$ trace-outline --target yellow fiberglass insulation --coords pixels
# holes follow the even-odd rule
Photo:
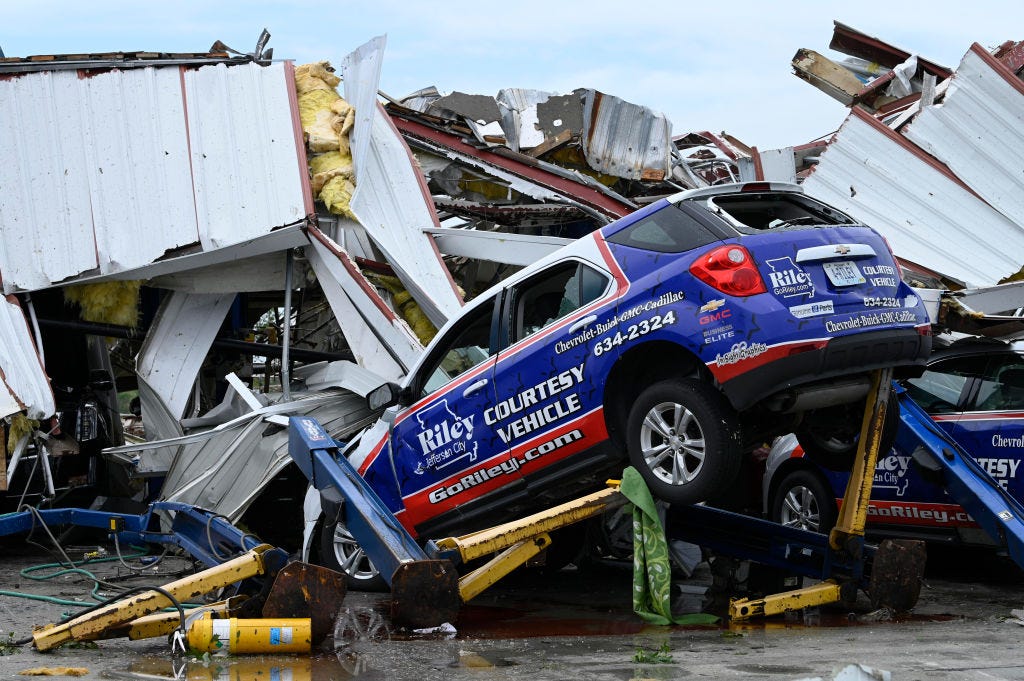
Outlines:
[[[321,89],[333,90],[342,80],[333,73],[333,68],[328,61],[321,61],[298,66],[295,70],[296,90],[301,94],[312,90]]]
[[[352,180],[354,168],[351,155],[338,152],[327,152],[310,158],[309,164],[312,176],[311,183],[313,194],[318,196],[326,183],[332,179],[340,176]]]
[[[321,61],[296,67],[296,83],[300,118],[310,153],[311,188],[315,198],[323,202],[330,212],[357,220],[350,207],[351,198],[355,189],[353,163],[348,135],[354,124],[355,109],[334,90],[341,80],[334,74],[329,62]]]
[[[39,421],[28,419],[24,414],[18,413],[11,417],[10,424],[8,428],[8,438],[6,444],[6,450],[7,454],[11,454],[19,441],[22,437],[30,433],[39,426]]]
[[[389,291],[392,295],[393,302],[402,318],[407,322],[423,345],[427,345],[437,332],[437,328],[433,325],[416,302],[397,277],[373,273],[366,273],[367,278]]]
[[[111,281],[64,287],[64,295],[65,301],[79,304],[82,320],[100,323],[114,324],[133,328],[137,325],[139,293],[142,281]]]
[[[357,220],[350,207],[350,203],[355,186],[348,177],[336,176],[325,183],[318,197],[332,213],[345,216],[353,220]]]

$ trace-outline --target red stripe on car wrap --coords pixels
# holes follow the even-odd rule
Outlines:
[[[802,340],[772,345],[752,356],[722,364],[722,355],[706,364],[719,383],[723,383],[750,370],[798,353],[803,352],[822,349],[828,344],[828,339],[802,339]]]
[[[960,505],[906,501],[908,502],[871,500],[868,509],[868,522],[875,524],[892,524],[937,527],[979,527]],[[837,505],[841,507],[843,499],[837,499]]]
[[[434,518],[467,502],[480,497],[511,482],[510,477],[517,479],[604,441],[608,436],[603,415],[603,408],[598,408],[573,420],[550,429],[513,448],[511,458],[501,454],[495,455],[475,466],[409,495],[403,496],[403,504],[407,512],[400,521],[409,530],[423,520]],[[548,443],[554,448],[548,452],[539,452]],[[578,431],[579,437],[570,436]]]

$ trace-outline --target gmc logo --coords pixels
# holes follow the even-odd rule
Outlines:
[[[720,321],[731,317],[731,310],[727,309],[723,309],[709,314],[700,316],[699,321],[699,325],[705,325]]]

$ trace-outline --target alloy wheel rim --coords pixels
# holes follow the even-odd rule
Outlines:
[[[688,484],[698,477],[703,469],[706,453],[704,433],[695,414],[683,405],[675,402],[662,402],[652,407],[644,419],[640,433],[641,452],[646,466],[658,479],[670,485],[677,486]]]
[[[789,489],[784,496],[780,514],[780,523],[785,526],[812,531],[819,531],[820,525],[820,511],[817,498],[807,486],[798,485]]]
[[[377,576],[379,572],[369,559],[365,552],[345,526],[338,524],[335,528],[333,543],[335,558],[344,573],[357,580],[368,580]]]

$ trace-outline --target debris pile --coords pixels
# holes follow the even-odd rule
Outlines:
[[[808,50],[799,50],[793,60],[794,73],[850,107],[852,112],[824,150],[803,183],[807,191],[844,210],[883,233],[900,259],[915,268],[918,276],[954,288],[991,285],[1009,280],[1024,264],[1024,96],[1024,43],[1008,41],[992,51],[973,43],[956,69],[946,68],[837,23],[830,47],[851,56],[852,60],[835,63]]]

